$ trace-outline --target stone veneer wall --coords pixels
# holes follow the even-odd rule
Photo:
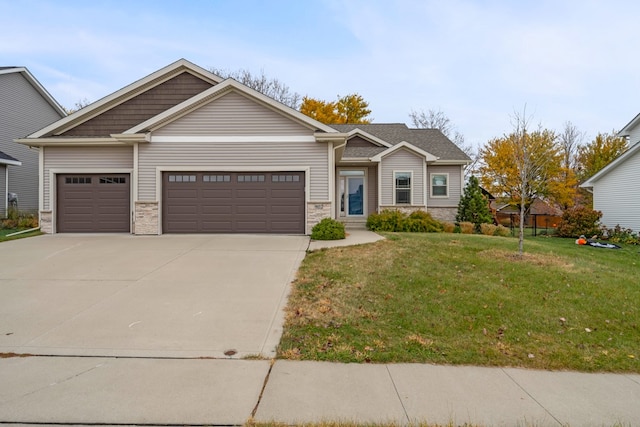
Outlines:
[[[159,221],[158,210],[158,202],[135,202],[135,213],[134,234],[139,235],[157,235],[159,228],[158,219]]]
[[[311,234],[312,227],[320,222],[323,218],[331,218],[331,202],[308,202],[307,205],[307,215],[306,234]]]
[[[433,218],[442,221],[455,223],[457,214],[457,208],[451,207],[443,207],[439,208],[427,208],[427,212],[431,214]]]
[[[52,215],[52,211],[40,211],[40,230],[44,233],[49,234],[53,233]]]

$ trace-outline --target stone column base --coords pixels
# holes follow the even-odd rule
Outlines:
[[[52,215],[52,211],[48,210],[50,211],[40,211],[40,219],[39,217],[40,230],[44,233],[48,234],[52,234],[53,232]]]
[[[310,235],[313,227],[317,224],[323,219],[332,217],[331,206],[331,202],[307,202],[307,215],[306,230],[305,234]]]
[[[134,203],[134,215],[133,234],[138,235],[156,235],[160,234],[158,208],[158,202],[138,202],[140,201]]]

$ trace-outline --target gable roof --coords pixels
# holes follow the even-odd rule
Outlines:
[[[19,160],[1,151],[0,152],[0,164],[11,165],[20,166],[23,164]]]
[[[631,130],[640,124],[640,114],[638,114],[618,132],[617,136],[622,137],[626,137],[630,136],[631,132]]]
[[[123,133],[125,135],[142,133],[155,130],[175,120],[231,91],[236,91],[258,102],[268,108],[284,115],[298,122],[306,127],[328,133],[339,133],[335,129],[319,122],[314,119],[267,96],[251,88],[240,83],[232,78],[229,78],[216,85],[159,114],[129,129]]]
[[[328,141],[340,136],[337,140],[344,141],[344,136],[334,129],[315,120],[273,99],[230,78],[224,79],[184,59],[181,59],[107,96],[72,114],[24,138],[15,141],[28,145],[68,144],[115,144],[148,140],[144,133],[157,129],[175,120],[232,90],[239,92],[266,107],[300,123],[306,127],[321,132],[315,139]],[[187,72],[211,84],[209,88],[203,88],[174,104],[144,117],[137,116],[139,121],[134,121],[126,128],[121,128],[114,132],[107,132],[103,135],[76,135],[70,131],[114,109],[119,108],[140,95],[145,95],[153,89]]]
[[[358,130],[362,132],[376,137],[392,145],[396,145],[404,142],[413,146],[422,151],[430,154],[436,157],[440,161],[452,161],[462,164],[469,163],[471,160],[462,150],[437,129],[425,129],[409,128],[403,123],[378,123],[374,124],[354,124],[330,125],[339,131],[351,133]],[[379,155],[383,150],[377,147],[357,147],[357,150],[347,148],[345,151],[345,157],[349,157],[353,155],[361,156],[372,157]]]
[[[637,154],[640,150],[640,143],[637,143],[632,146],[625,152],[615,159],[602,169],[594,175],[581,184],[580,187],[587,188],[592,188],[594,185],[594,183],[612,171],[620,165]]]
[[[79,125],[124,102],[185,72],[192,74],[214,85],[222,81],[222,78],[184,59],[181,59],[111,94],[36,132],[26,138],[38,138],[58,135]]]
[[[29,71],[26,67],[4,66],[0,68],[0,75],[4,75],[8,74],[17,73],[21,74],[34,88],[49,105],[58,113],[63,117],[67,115],[64,109],[39,82]]]
[[[371,158],[372,161],[380,161],[383,157],[392,153],[400,149],[407,149],[416,153],[424,157],[428,161],[432,162],[438,160],[438,158],[432,154],[424,151],[414,145],[409,143],[405,141],[402,141]]]

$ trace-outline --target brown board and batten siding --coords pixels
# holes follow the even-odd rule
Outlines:
[[[329,150],[327,145],[313,141],[313,131],[237,93],[230,92],[193,112],[153,132],[150,144],[139,144],[139,178],[138,197],[140,201],[156,201],[160,197],[156,193],[158,188],[156,180],[158,170],[178,170],[182,167],[190,170],[211,171],[302,171],[309,170],[311,187],[308,200],[329,201]],[[199,137],[197,141],[183,142],[180,137]],[[249,141],[235,140],[234,137],[254,137]],[[265,140],[261,141],[259,136],[264,136]],[[161,136],[161,141],[153,139]],[[278,136],[284,137],[280,142]]]
[[[459,165],[449,165],[445,166],[441,165],[427,165],[427,181],[428,185],[427,198],[427,205],[430,207],[457,207],[462,193],[462,167]],[[440,197],[436,198],[431,198],[431,174],[437,174],[439,173],[448,173],[449,181],[448,186],[449,196],[445,198]]]
[[[43,176],[44,182],[44,210],[50,210],[53,208],[52,203],[52,184],[50,181],[50,170],[56,170],[62,173],[72,173],[75,171],[93,171],[97,173],[116,169],[121,170],[125,169],[130,170],[133,168],[133,148],[129,146],[118,147],[114,146],[90,147],[53,147],[49,146],[40,148],[44,151],[44,172]]]
[[[213,85],[187,72],[185,72],[160,84],[85,122],[61,134],[65,136],[106,137],[112,134],[121,133],[206,90]]]
[[[424,158],[406,149],[399,149],[384,157],[382,162],[381,181],[382,198],[381,205],[393,205],[394,181],[394,172],[402,172],[409,171],[413,172],[411,185],[412,189],[412,206],[423,206],[425,203],[424,196],[425,192],[424,185]]]

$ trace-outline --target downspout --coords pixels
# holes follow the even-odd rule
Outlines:
[[[9,234],[6,235],[6,237],[10,237],[18,235],[35,231],[40,230],[40,226],[33,228],[16,232]]]

